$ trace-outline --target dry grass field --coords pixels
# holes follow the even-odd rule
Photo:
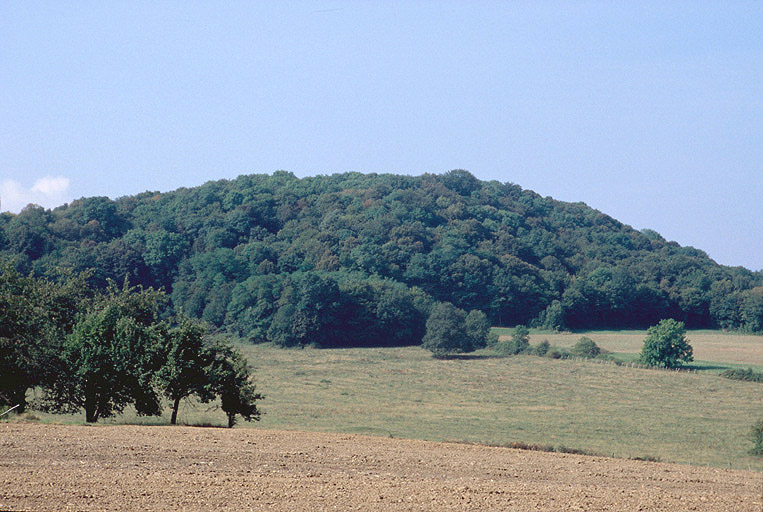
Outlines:
[[[763,417],[763,387],[758,383],[735,381],[719,377],[716,370],[680,373],[615,366],[588,361],[556,360],[531,356],[497,357],[487,353],[451,360],[438,360],[419,347],[366,349],[286,350],[266,345],[240,345],[254,366],[258,389],[267,396],[260,404],[264,414],[261,422],[240,427],[368,434],[389,437],[439,441],[463,441],[504,446],[516,442],[571,448],[621,458],[649,457],[668,462],[727,468],[763,470],[763,459],[747,453],[752,446],[749,433],[754,422]],[[181,406],[179,422],[194,425],[225,425],[225,418],[219,408],[186,400]],[[129,413],[103,423],[168,424],[168,414],[159,418],[138,417]],[[40,415],[43,421],[84,423],[82,416],[64,417]]]
[[[542,511],[666,511],[759,512],[763,506],[761,473],[563,454],[554,454],[459,444],[437,443],[343,434],[156,426],[78,426],[0,423],[0,510],[216,510],[305,511],[346,510],[371,511],[444,511],[449,510]]]
[[[757,367],[763,371],[763,335],[748,335],[706,330],[687,331],[687,337],[693,348],[694,358],[699,362],[726,363],[731,366]],[[640,353],[647,331],[590,331],[592,332],[574,333],[567,332],[561,333],[533,332],[530,337],[531,344],[536,344],[547,339],[552,345],[568,348],[573,346],[581,336],[587,336],[597,343],[601,348],[619,354],[636,354]],[[501,337],[510,337],[511,329],[501,328],[496,330]]]

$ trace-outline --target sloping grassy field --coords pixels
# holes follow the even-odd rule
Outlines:
[[[632,368],[591,361],[554,360],[532,356],[497,357],[487,351],[458,359],[438,360],[419,347],[366,349],[286,350],[267,345],[239,345],[255,368],[258,390],[267,396],[260,404],[265,414],[255,428],[360,433],[416,439],[462,441],[503,445],[515,442],[569,447],[617,457],[655,457],[668,462],[763,470],[763,459],[747,454],[752,445],[749,435],[753,422],[763,418],[763,386],[759,383],[735,381],[719,377],[716,370],[682,373]],[[717,348],[713,356],[732,354],[735,364],[761,361],[763,337],[729,338],[729,349]],[[189,401],[181,405],[180,423],[225,425],[224,414],[214,407]],[[633,346],[632,340],[610,345],[610,334],[585,333],[604,348],[619,352]],[[127,414],[103,423],[168,423],[168,414],[161,418],[142,418]],[[571,346],[581,335],[563,335],[564,344],[544,334],[533,338],[533,344],[545,338],[559,345]],[[690,339],[695,347],[702,346],[690,332]],[[708,367],[717,369],[729,365],[723,362]],[[83,418],[69,416],[68,421],[83,422]],[[733,347],[748,355],[738,358]]]

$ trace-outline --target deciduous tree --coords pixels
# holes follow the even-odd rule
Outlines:
[[[643,364],[660,367],[671,368],[679,367],[684,363],[693,361],[692,348],[685,334],[684,323],[671,319],[663,319],[656,325],[649,328],[642,349],[640,360]]]

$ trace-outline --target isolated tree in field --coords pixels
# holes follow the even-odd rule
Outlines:
[[[680,367],[684,363],[693,361],[692,348],[685,335],[684,323],[671,319],[663,319],[656,325],[649,328],[641,351],[640,360],[645,365],[670,368]]]
[[[232,428],[236,422],[236,416],[240,415],[247,421],[259,421],[261,412],[256,407],[256,401],[264,397],[256,392],[255,386],[251,380],[251,371],[245,358],[238,352],[229,346],[218,344],[211,348],[212,360],[206,370],[207,374],[209,392],[220,398],[222,410],[226,413],[228,420],[228,427]]]
[[[445,357],[449,355],[472,350],[472,342],[466,332],[465,326],[466,312],[445,301],[434,306],[426,322],[426,332],[422,341],[422,347],[432,352],[435,357]]]
[[[171,425],[176,425],[179,406],[182,399],[195,394],[203,401],[208,401],[213,397],[208,388],[208,376],[205,368],[211,364],[211,356],[204,346],[204,337],[206,333],[206,327],[198,322],[187,317],[182,317],[177,326],[169,330],[163,348],[163,364],[156,375],[156,380],[163,393],[172,403]]]

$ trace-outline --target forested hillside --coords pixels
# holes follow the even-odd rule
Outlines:
[[[540,196],[517,185],[480,181],[464,170],[437,175],[407,176],[351,173],[299,179],[287,172],[246,176],[167,193],[146,193],[114,200],[102,197],[84,198],[51,211],[31,205],[17,215],[0,215],[0,256],[11,257],[21,272],[53,277],[60,266],[78,271],[93,269],[93,285],[104,288],[108,279],[165,288],[175,309],[256,341],[272,341],[284,345],[316,344],[328,346],[420,343],[429,309],[437,302],[449,302],[465,310],[482,310],[494,325],[534,324],[556,328],[645,327],[669,316],[685,322],[688,328],[713,327],[763,332],[763,273],[717,265],[703,251],[669,242],[653,231],[638,231],[581,203],[567,203]]]

